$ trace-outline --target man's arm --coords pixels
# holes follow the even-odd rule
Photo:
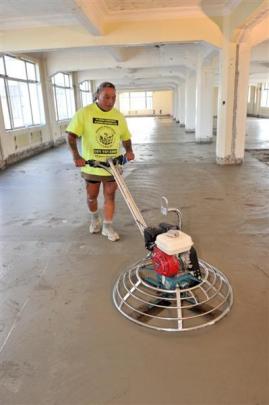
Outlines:
[[[85,161],[80,155],[77,146],[77,135],[74,134],[70,132],[67,132],[67,137],[68,143],[70,147],[73,157],[74,162],[77,167],[80,167],[85,166]]]
[[[132,149],[132,144],[131,140],[126,140],[128,141],[122,141],[123,146],[126,152],[126,156],[127,160],[134,160],[135,158],[135,156]]]

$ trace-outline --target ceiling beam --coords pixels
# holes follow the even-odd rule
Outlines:
[[[95,36],[101,36],[105,34],[104,25],[104,18],[103,14],[102,7],[98,6],[95,0],[93,0],[90,2],[86,0],[74,0],[74,6],[73,10],[74,14],[81,25],[91,34]]]

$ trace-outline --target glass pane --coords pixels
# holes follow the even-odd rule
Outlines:
[[[69,87],[69,79],[67,74],[63,74],[64,78],[64,87]]]
[[[83,107],[87,105],[87,93],[85,92],[81,92],[81,97],[82,105]]]
[[[5,57],[6,67],[7,75],[10,77],[21,79],[26,79],[26,73],[25,66],[25,62],[21,60],[12,57],[6,56]]]
[[[250,103],[251,99],[251,86],[249,86],[248,89],[248,103]]]
[[[58,118],[59,120],[63,120],[68,118],[67,109],[67,103],[65,93],[65,89],[56,87],[55,89],[56,93],[57,106],[58,110]]]
[[[0,57],[0,74],[4,75],[5,73],[4,66],[4,62],[3,57]]]
[[[54,105],[56,117],[56,121],[60,120],[59,119],[58,109],[57,102],[56,91],[56,87],[53,87],[53,93]]]
[[[27,75],[29,80],[36,80],[36,78],[35,65],[32,63],[27,62],[26,65],[27,71]]]
[[[85,91],[89,91],[89,82],[87,81],[82,81],[84,82],[80,83],[80,90]]]
[[[64,75],[63,73],[56,73],[58,74],[54,75],[54,83],[59,86],[63,86],[64,88],[65,84]]]
[[[67,104],[68,110],[68,114],[67,118],[71,118],[74,114],[75,113],[75,109],[74,94],[72,89],[68,89],[66,90]]]
[[[9,80],[8,83],[10,98],[11,107],[11,111],[13,119],[14,127],[15,128],[32,125],[32,122],[30,106],[28,89],[26,83]]]
[[[40,86],[39,84],[31,83],[33,84],[29,84],[31,101],[33,120],[33,124],[36,125],[43,123],[44,123],[44,113],[42,96]]]
[[[152,109],[152,98],[151,94],[149,97],[148,95],[149,91],[147,94],[146,105],[147,109]]]
[[[261,107],[266,107],[267,105],[268,91],[266,90],[262,90],[261,99]]]
[[[40,75],[39,68],[38,64],[35,64],[36,75],[36,79],[39,83],[40,81]]]
[[[141,110],[146,108],[145,97],[145,92],[131,92],[130,94],[130,98],[131,110]]]
[[[65,82],[64,86],[68,88],[71,88],[72,86],[72,75],[70,74],[64,74],[64,78]]]
[[[120,111],[123,113],[129,113],[130,108],[129,101],[129,93],[127,92],[123,93],[120,93],[119,98]]]
[[[2,108],[4,120],[5,129],[11,129],[10,117],[9,114],[7,100],[5,88],[4,83],[4,79],[2,78],[0,78],[0,93]]]
[[[23,118],[25,127],[33,124],[31,111],[30,98],[29,92],[28,85],[25,83],[20,82],[19,85],[21,94],[22,108]]]
[[[91,104],[93,100],[92,93],[93,92],[81,92],[82,107],[83,106],[85,106]]]
[[[39,83],[37,87],[38,93],[39,104],[40,118],[40,124],[44,124],[46,123],[45,116],[44,106],[43,97],[41,86]]]
[[[65,76],[69,77],[68,78],[68,83],[67,87],[70,87],[70,89],[73,85],[72,74],[70,74]]]

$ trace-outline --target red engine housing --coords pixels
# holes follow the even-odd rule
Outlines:
[[[162,251],[157,247],[154,247],[152,256],[153,266],[154,264],[154,269],[158,274],[163,275],[167,277],[172,277],[179,273],[180,269],[179,261],[175,255],[169,255]]]

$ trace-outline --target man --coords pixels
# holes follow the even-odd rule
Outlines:
[[[90,223],[89,230],[92,234],[101,232],[101,220],[98,209],[98,198],[101,182],[103,186],[104,202],[104,217],[102,229],[102,235],[106,236],[110,241],[115,241],[119,239],[118,233],[113,229],[112,224],[115,208],[115,194],[117,187],[114,177],[105,169],[92,167],[85,165],[85,161],[91,159],[105,162],[107,158],[116,157],[121,154],[120,149],[122,144],[126,152],[127,161],[135,158],[132,148],[131,137],[125,118],[119,111],[114,108],[116,97],[116,90],[114,84],[106,82],[100,84],[96,92],[95,98],[95,102],[79,110],[73,117],[66,130],[75,165],[81,167],[82,177],[86,180],[87,201],[90,214]],[[82,153],[78,152],[77,141],[79,137],[82,139]]]

